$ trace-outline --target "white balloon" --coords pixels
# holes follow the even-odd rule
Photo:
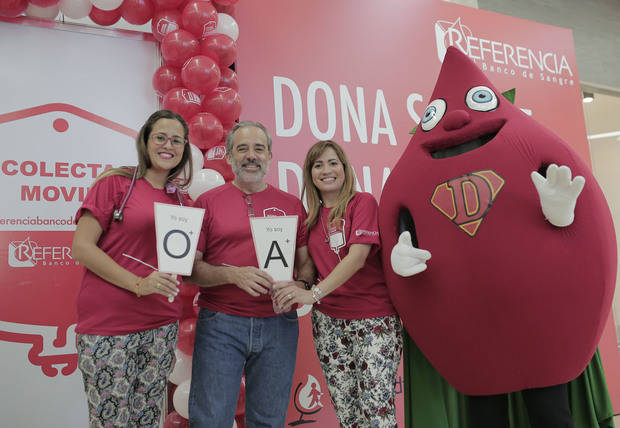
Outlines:
[[[80,19],[85,17],[89,15],[92,8],[92,3],[88,0],[60,0],[59,6],[62,13],[68,17],[74,19]]]
[[[177,348],[175,351],[175,364],[173,369],[169,377],[169,381],[177,385],[191,378],[192,356],[186,354]]]
[[[237,428],[237,424],[235,420],[233,422],[232,428]]]
[[[122,4],[123,0],[90,0],[93,6],[97,7],[99,9],[106,11],[108,11],[116,9]]]
[[[177,386],[173,396],[173,405],[175,410],[183,417],[188,419],[188,402],[191,383],[191,379],[188,379]]]
[[[217,33],[224,34],[230,37],[236,41],[239,35],[239,28],[237,23],[233,17],[225,13],[218,13],[218,23],[213,33]]]
[[[48,7],[43,7],[37,6],[31,3],[29,3],[25,13],[28,16],[45,19],[55,19],[59,12],[59,8],[58,4],[53,5]]]
[[[195,201],[202,193],[226,183],[223,177],[218,171],[210,169],[202,169],[195,174],[191,183],[189,186],[188,191],[191,198]]]
[[[190,143],[191,153],[191,158],[193,173],[194,176],[203,168],[204,164],[204,157],[201,150],[196,146]],[[185,179],[189,173],[188,169],[190,168],[187,164],[181,174],[180,173],[180,178]]]

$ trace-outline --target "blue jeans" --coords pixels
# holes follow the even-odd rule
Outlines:
[[[295,365],[299,330],[296,311],[265,318],[255,318],[229,315],[202,308],[197,321],[192,368],[192,376],[189,403],[189,417],[192,428],[230,428],[233,424],[242,375],[245,368],[246,384],[246,423],[248,428],[261,427],[283,427],[290,398]]]

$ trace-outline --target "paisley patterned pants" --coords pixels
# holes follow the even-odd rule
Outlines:
[[[131,334],[115,336],[106,336],[83,334],[77,335],[78,365],[83,375],[88,404],[90,427],[158,427],[161,415],[161,411],[168,378],[174,364],[174,350],[176,345],[178,332],[178,322],[153,329]]]
[[[313,308],[312,317],[313,333],[316,350],[327,384],[331,399],[337,414],[341,427],[378,427],[396,427],[395,394],[395,386],[402,350],[401,322],[397,315],[366,319],[353,320],[332,318]]]

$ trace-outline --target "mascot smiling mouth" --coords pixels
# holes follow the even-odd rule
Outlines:
[[[439,140],[432,140],[423,144],[423,146],[433,159],[443,159],[457,156],[477,149],[492,141],[502,129],[506,122],[506,119],[497,118],[480,125],[475,129],[471,128],[466,125],[463,128],[463,132],[453,135],[444,136]]]
[[[442,159],[457,156],[468,152],[476,149],[486,144],[492,140],[497,134],[497,133],[490,134],[481,136],[474,139],[458,145],[430,152],[431,157],[434,159]]]

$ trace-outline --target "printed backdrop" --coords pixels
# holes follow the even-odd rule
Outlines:
[[[0,215],[0,285],[3,295],[0,305],[0,353],[2,357],[0,403],[3,425],[37,427],[75,427],[88,425],[86,403],[75,347],[75,298],[83,269],[71,257],[70,251],[74,228],[72,219],[94,178],[108,165],[130,165],[136,163],[134,143],[136,132],[150,113],[156,109],[156,100],[150,87],[150,77],[156,66],[156,50],[153,42],[143,41],[143,36],[115,35],[110,31],[101,35],[0,22],[0,99],[0,137],[3,142],[3,155],[0,159],[0,169],[3,203]],[[28,410],[31,403],[37,403],[37,411]]]
[[[317,140],[330,138],[342,143],[353,163],[360,189],[380,197],[383,183],[405,147],[429,100],[446,47],[454,44],[472,57],[500,90],[517,89],[516,104],[565,139],[588,162],[589,156],[571,31],[433,0],[392,0],[376,3],[347,0],[319,0],[294,3],[287,0],[240,1],[236,16],[240,29],[238,64],[243,119],[263,121],[274,137],[272,166],[267,180],[282,189],[299,196],[302,164],[307,148]],[[156,46],[138,35],[65,31],[0,22],[0,96],[0,133],[5,149],[0,164],[4,202],[0,217],[0,285],[4,297],[0,306],[0,352],[3,356],[0,404],[2,419],[16,426],[85,426],[86,408],[75,353],[75,298],[81,267],[69,256],[73,229],[70,221],[92,180],[107,165],[135,164],[133,138],[140,125],[157,106],[150,79],[157,66]],[[300,309],[301,333],[297,364],[287,421],[290,426],[309,423],[322,427],[338,426],[314,350],[307,307]],[[620,403],[620,362],[612,328],[606,330],[601,346],[609,387],[617,408]],[[402,419],[402,382],[397,385],[400,423]],[[24,411],[24,405],[37,402],[37,412]]]
[[[351,160],[361,190],[371,192],[379,200],[383,183],[410,139],[409,131],[419,122],[434,86],[447,45],[454,45],[469,55],[501,91],[516,88],[516,105],[558,134],[589,163],[589,151],[586,135],[572,34],[569,30],[439,1],[427,0],[394,0],[371,4],[353,0],[298,2],[292,8],[288,0],[264,0],[260,2],[245,2],[237,8],[237,19],[242,30],[239,42],[238,68],[243,106],[242,119],[262,121],[273,134],[273,159],[268,179],[282,189],[299,196],[303,161],[307,149],[317,140],[332,139],[342,144]],[[307,316],[302,319],[302,332],[294,384],[307,387],[294,392],[287,421],[315,420],[319,426],[335,426],[326,386],[314,353],[309,320]],[[620,404],[620,361],[611,318],[600,345],[609,388],[617,408]],[[316,394],[312,387],[314,380],[319,380],[322,407],[316,403],[306,406]],[[402,410],[402,393],[397,402]]]

